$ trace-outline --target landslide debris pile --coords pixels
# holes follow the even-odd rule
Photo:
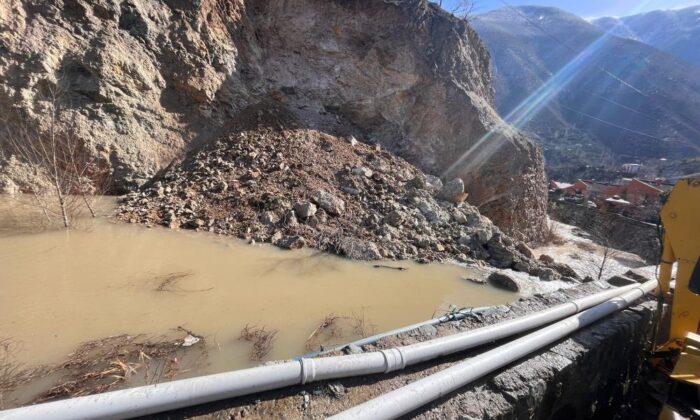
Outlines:
[[[523,247],[504,234],[474,207],[463,201],[466,194],[461,180],[453,180],[443,185],[438,178],[426,175],[409,163],[380,148],[357,141],[354,137],[340,138],[311,129],[278,127],[295,125],[288,122],[283,110],[275,107],[257,107],[247,111],[250,124],[192,154],[179,165],[171,167],[147,189],[125,196],[117,217],[125,221],[207,231],[235,236],[259,242],[269,242],[284,248],[312,247],[356,259],[415,259],[423,261],[454,259],[465,262],[484,260],[497,267],[512,268],[551,278],[556,275],[519,251]]]
[[[343,137],[353,135],[391,151],[427,172],[462,178],[470,192],[469,200],[506,232],[531,241],[542,235],[546,213],[546,185],[541,151],[521,133],[504,125],[494,110],[488,53],[471,27],[427,0],[382,1],[310,0],[9,0],[0,3],[0,114],[18,113],[33,127],[46,121],[47,94],[58,88],[65,102],[58,117],[113,174],[113,191],[121,193],[139,188],[182,153],[228,135],[227,123],[249,107],[273,99],[286,103],[304,127]],[[4,175],[24,189],[30,188],[28,180],[0,161],[0,183]]]

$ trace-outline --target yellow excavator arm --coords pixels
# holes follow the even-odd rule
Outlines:
[[[659,277],[661,291],[672,300],[671,321],[668,341],[661,348],[665,350],[680,350],[682,354],[673,372],[672,378],[697,384],[700,374],[699,355],[690,354],[697,344],[698,338],[697,334],[700,321],[700,266],[698,262],[700,255],[700,179],[684,179],[677,182],[670,194],[661,211],[661,219],[664,228],[663,251]],[[675,286],[671,292],[671,283],[674,265],[676,265]]]

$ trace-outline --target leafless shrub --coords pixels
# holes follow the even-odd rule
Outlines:
[[[370,323],[363,312],[359,314],[353,312],[350,318],[352,325],[352,330],[355,335],[363,338],[375,333],[375,325]]]
[[[253,326],[246,324],[246,326],[241,330],[239,339],[241,339],[252,343],[253,345],[250,356],[251,360],[259,361],[265,358],[271,352],[276,335],[278,331],[276,330],[266,330],[265,326],[261,327]]]
[[[87,146],[76,134],[76,122],[62,112],[62,102],[63,92],[57,85],[50,88],[45,95],[38,94],[39,101],[43,104],[43,120],[35,124],[30,124],[24,115],[15,115],[2,120],[2,130],[5,138],[0,151],[0,157],[4,160],[15,158],[19,161],[30,166],[47,183],[43,187],[38,185],[30,188],[34,205],[41,209],[46,219],[50,222],[58,215],[64,228],[70,227],[75,214],[83,205],[95,218],[95,213],[92,200],[94,196],[105,192],[108,187],[109,171],[98,162]]]
[[[321,251],[315,251],[310,254],[303,253],[299,255],[286,256],[282,258],[268,258],[269,263],[265,264],[267,268],[260,273],[261,276],[266,276],[276,272],[286,272],[293,271],[301,275],[309,273],[313,273],[324,270],[337,271],[338,269],[335,262],[331,259],[327,258],[325,253]]]
[[[609,267],[610,263],[620,252],[619,250],[615,249],[607,245],[602,248],[601,254],[594,262],[594,266],[596,270],[596,274],[595,279],[600,280],[604,277],[609,277],[609,272],[611,267]]]
[[[312,350],[317,347],[317,343],[318,339],[322,333],[329,337],[341,337],[341,332],[338,327],[337,322],[341,317],[332,313],[325,316],[321,323],[315,328],[309,336],[306,341],[306,347],[308,350]]]
[[[611,271],[611,262],[623,252],[613,246],[613,241],[612,237],[615,232],[615,225],[613,220],[605,220],[592,227],[590,232],[592,239],[598,246],[590,244],[584,246],[589,247],[592,258],[586,274],[595,279],[600,280],[608,277],[613,274]]]
[[[333,314],[333,313],[326,315],[319,325],[315,328],[306,340],[306,346],[307,350],[312,351],[320,347],[324,344],[336,339],[353,336],[360,337],[366,337],[374,333],[375,326],[370,323],[363,313],[357,314],[353,312],[349,315],[345,316]]]

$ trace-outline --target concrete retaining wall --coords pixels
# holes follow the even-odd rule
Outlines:
[[[550,420],[603,419],[626,418],[625,410],[634,399],[642,373],[644,354],[650,347],[656,304],[648,301],[623,311],[578,333],[550,348],[484,381],[477,386],[452,398],[443,406],[438,406],[422,414],[427,418],[439,413],[439,417],[477,419],[543,419]]]
[[[593,232],[601,227],[605,227],[605,235],[610,241],[610,245],[614,248],[633,253],[639,255],[650,263],[658,263],[661,248],[656,225],[632,219],[613,213],[604,212],[597,209],[587,208],[581,205],[565,202],[549,201],[549,214],[551,218],[560,222],[576,226],[588,232]]]

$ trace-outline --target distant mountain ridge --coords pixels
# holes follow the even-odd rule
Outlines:
[[[493,64],[496,106],[501,115],[506,116],[523,103],[528,108],[542,108],[520,127],[537,138],[544,149],[549,167],[586,165],[605,161],[613,165],[626,161],[641,161],[660,158],[675,159],[700,155],[700,72],[697,67],[655,48],[634,40],[608,35],[597,26],[577,16],[555,8],[527,6],[501,9],[475,17],[471,22],[490,51]],[[541,93],[548,99],[528,98],[558,73],[563,83],[548,87],[553,94]]]
[[[597,19],[591,22],[604,31],[610,30],[614,35],[643,42],[669,53],[690,63],[700,66],[700,5],[675,10],[661,10],[619,18],[607,17]]]

